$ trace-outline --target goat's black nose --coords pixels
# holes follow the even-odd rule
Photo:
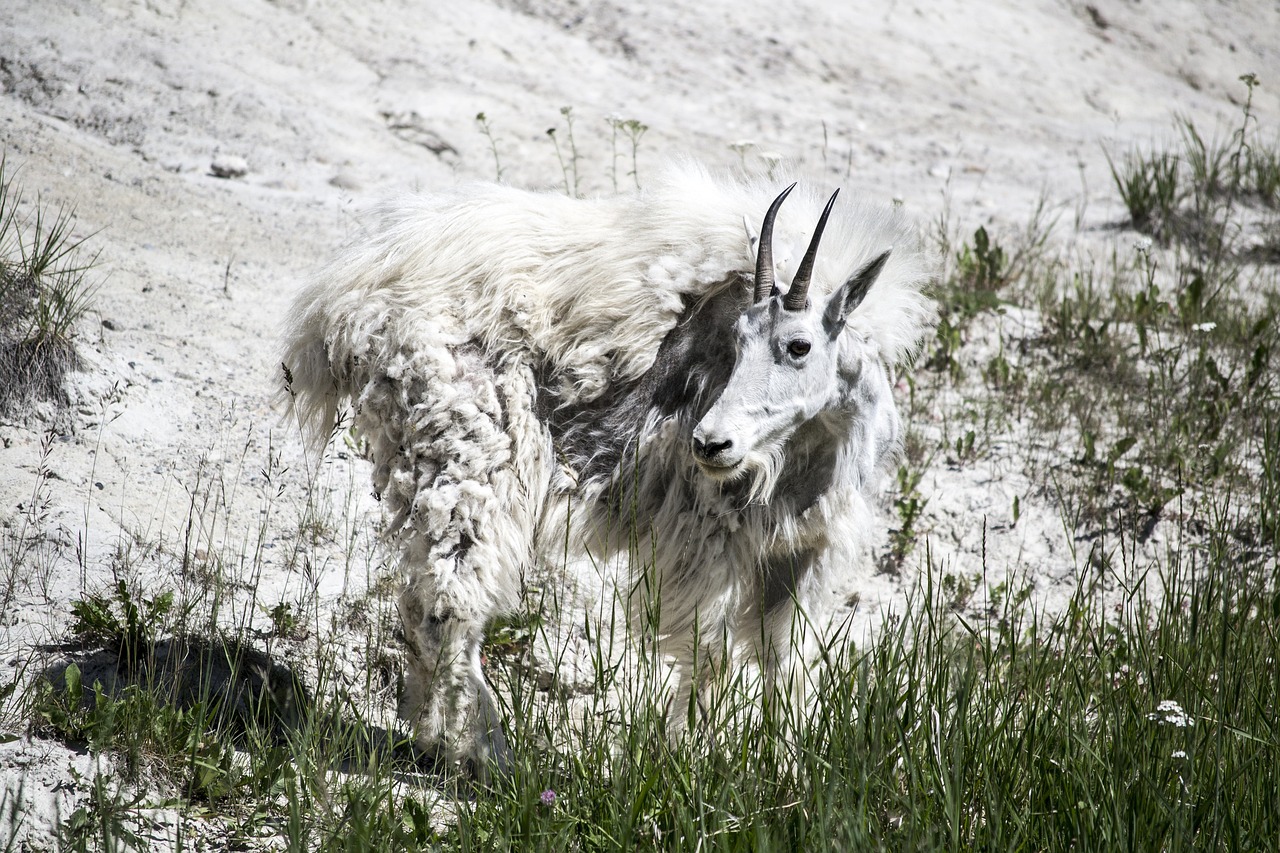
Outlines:
[[[722,452],[731,448],[732,444],[732,440],[714,441],[705,441],[695,437],[693,440],[693,448],[696,455],[704,459],[711,459]]]

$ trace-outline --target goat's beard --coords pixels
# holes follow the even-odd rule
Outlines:
[[[783,446],[779,445],[769,448],[750,451],[734,468],[713,468],[709,466],[698,465],[704,475],[723,486],[745,483],[745,496],[747,505],[754,503],[767,504],[771,500],[782,470],[785,455]]]
[[[767,504],[771,500],[781,472],[785,456],[782,445],[778,445],[768,449],[752,451],[744,459],[742,465],[746,473],[751,479],[747,495],[747,503]]]

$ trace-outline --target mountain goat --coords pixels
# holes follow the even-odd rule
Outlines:
[[[900,421],[891,394],[892,370],[915,353],[933,316],[922,289],[929,272],[918,240],[895,209],[850,202],[835,207],[804,187],[786,208],[776,186],[739,181],[687,166],[671,170],[653,187],[630,196],[585,200],[485,184],[388,205],[374,234],[353,244],[296,299],[285,338],[284,375],[297,414],[315,436],[328,437],[340,403],[350,400],[372,464],[373,487],[387,508],[407,580],[399,601],[410,661],[400,715],[415,724],[419,745],[476,766],[505,762],[506,746],[493,695],[481,671],[481,644],[488,621],[517,607],[523,574],[538,561],[564,560],[566,549],[594,560],[624,559],[636,584],[658,592],[661,647],[686,666],[752,651],[769,683],[789,687],[804,679],[812,650],[792,633],[794,620],[823,618],[832,581],[853,567],[874,524],[871,497],[900,444]]]

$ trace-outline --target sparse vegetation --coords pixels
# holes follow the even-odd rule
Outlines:
[[[640,141],[649,128],[637,119],[623,119],[611,116],[607,120],[612,130],[611,142],[612,146],[611,171],[613,179],[614,190],[618,192],[618,139],[621,135],[629,144],[630,152],[631,168],[627,175],[633,179],[636,189],[640,187],[638,160]]]
[[[608,176],[614,193],[622,192],[621,178],[630,177],[635,188],[640,189],[639,159],[640,141],[649,128],[637,119],[624,119],[615,115],[604,118],[610,129]],[[559,112],[564,121],[563,134],[559,126],[553,126],[545,130],[545,136],[551,141],[560,175],[560,184],[567,197],[583,197],[583,176],[580,170],[584,160],[589,159],[580,150],[574,131],[578,117],[571,106],[563,106]],[[479,112],[475,118],[477,127],[488,143],[494,166],[494,179],[500,183],[505,179],[505,168],[500,157],[498,141],[493,126],[485,112]],[[618,160],[629,156],[630,168],[623,173]],[[586,141],[589,148],[590,137]]]
[[[1280,149],[1262,136],[1252,109],[1254,89],[1259,85],[1255,75],[1245,74],[1240,79],[1247,89],[1240,124],[1225,141],[1212,137],[1207,141],[1191,119],[1180,119],[1181,150],[1148,152],[1130,151],[1118,165],[1108,154],[1113,180],[1129,214],[1129,225],[1165,246],[1173,245],[1193,253],[1199,262],[1217,268],[1226,256],[1238,251],[1241,233],[1248,223],[1239,208],[1247,204],[1274,212],[1280,205],[1280,170],[1277,165]]]
[[[480,131],[487,140],[494,163],[494,181],[501,182],[503,178],[503,169],[500,158],[496,139],[486,113],[482,111],[476,114],[475,120]]]
[[[547,134],[553,143],[564,180],[564,187],[566,195],[574,198],[581,197],[580,184],[578,168],[580,158],[573,132],[574,117],[571,107],[565,106],[560,111],[566,122],[566,136],[568,151],[568,161],[561,150],[556,127],[547,129]]]
[[[75,234],[75,211],[66,207],[51,209],[39,199],[30,203],[6,158],[0,156],[0,417],[14,416],[35,400],[63,401],[62,378],[79,364],[72,340],[76,325],[90,307],[97,285],[92,274],[98,255],[86,251],[85,238]]]

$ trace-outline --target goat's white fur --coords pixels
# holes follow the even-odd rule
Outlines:
[[[740,494],[699,473],[689,454],[689,432],[718,392],[713,380],[680,412],[643,409],[633,425],[634,444],[606,474],[591,473],[590,420],[621,390],[642,383],[681,317],[718,297],[748,302],[755,251],[741,226],[759,221],[778,187],[726,178],[682,165],[639,194],[585,201],[491,185],[472,185],[447,194],[405,198],[383,207],[376,230],[347,248],[295,301],[282,357],[295,410],[321,444],[329,435],[340,403],[352,401],[355,427],[367,441],[375,488],[388,508],[408,580],[399,602],[411,659],[402,711],[417,727],[419,743],[482,765],[504,746],[492,697],[480,671],[479,645],[487,622],[517,607],[522,574],[538,560],[563,560],[565,545],[604,561],[625,557],[631,537],[604,506],[612,499],[639,503],[640,539],[656,543],[637,569],[661,594],[661,630],[668,649],[687,661],[697,652],[731,653],[738,642],[755,646],[767,670],[794,682],[807,654],[788,640],[796,614],[820,620],[830,580],[858,560],[874,521],[870,498],[898,446],[900,429],[889,380],[893,368],[913,357],[933,314],[921,288],[930,273],[917,241],[896,210],[844,200],[827,226],[812,283],[816,300],[886,247],[894,251],[881,277],[850,318],[839,342],[841,363],[860,378],[847,408],[854,420],[830,436],[810,434],[807,447],[829,446],[831,484],[806,505],[788,501],[787,467],[800,465],[784,446],[747,461],[763,472]],[[824,199],[803,185],[777,218],[773,243],[778,280],[788,281],[803,252]],[[765,566],[809,554],[778,606],[763,608]],[[558,444],[564,430],[581,429],[573,454]],[[575,413],[553,428],[557,413]]]

